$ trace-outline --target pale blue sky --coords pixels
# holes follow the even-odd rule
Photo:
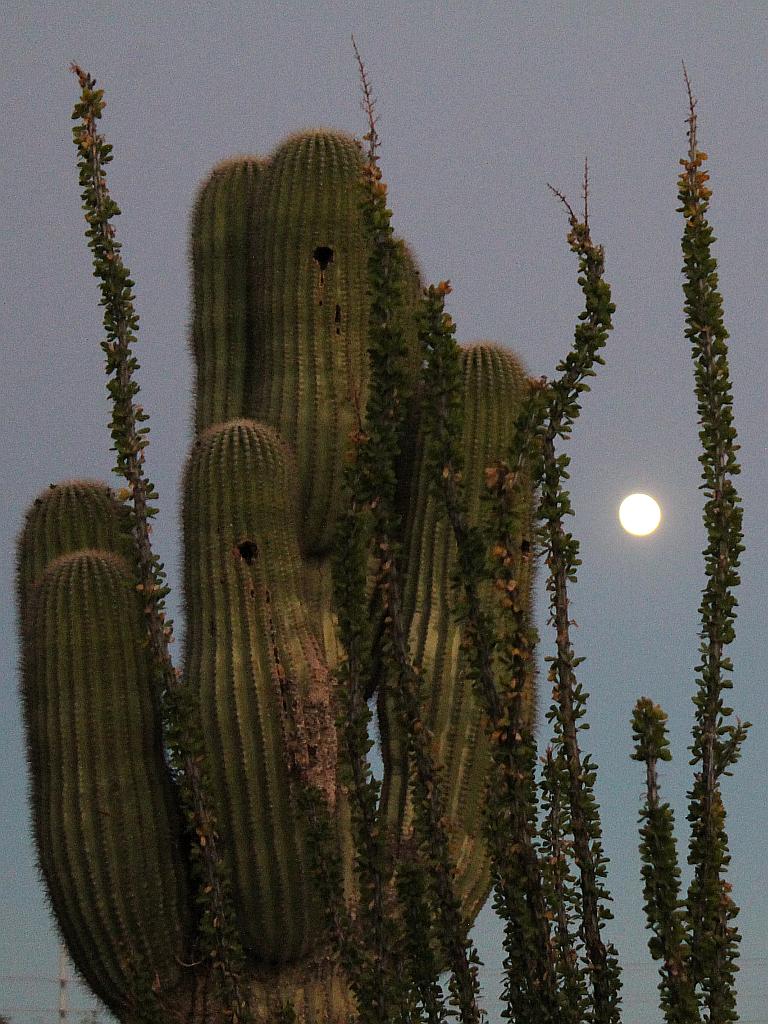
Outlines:
[[[192,369],[185,341],[190,302],[186,228],[194,190],[215,162],[236,153],[267,153],[287,133],[316,124],[364,132],[349,35],[355,32],[379,97],[383,154],[398,230],[414,248],[427,280],[452,279],[451,305],[462,341],[486,337],[514,347],[534,374],[550,373],[570,344],[580,298],[563,209],[545,187],[549,181],[578,201],[584,156],[590,157],[592,235],[606,247],[606,272],[617,306],[615,329],[571,445],[574,522],[584,562],[573,600],[581,678],[592,695],[587,745],[601,768],[598,786],[616,917],[611,933],[626,960],[625,1021],[659,1021],[642,917],[636,828],[643,770],[631,760],[630,712],[636,696],[648,693],[668,709],[676,758],[662,778],[683,825],[699,592],[703,583],[698,453],[691,360],[683,332],[676,174],[685,146],[686,101],[680,63],[685,58],[699,99],[700,141],[711,157],[713,221],[731,350],[747,551],[743,557],[733,702],[739,714],[755,723],[727,796],[735,889],[744,939],[741,1007],[744,1020],[763,1021],[768,993],[764,836],[768,823],[763,787],[768,746],[762,640],[766,633],[768,457],[765,342],[768,308],[765,274],[768,8],[762,3],[473,3],[276,3],[17,2],[7,4],[0,46],[2,119],[0,234],[0,392],[2,396],[0,598],[0,1008],[55,1006],[54,984],[9,981],[11,975],[54,975],[57,945],[33,861],[16,674],[12,547],[26,507],[50,482],[74,476],[108,477],[111,464],[96,288],[83,235],[70,117],[77,87],[67,62],[77,59],[107,91],[103,127],[116,150],[109,183],[123,214],[117,226],[137,287],[144,405],[151,414],[150,472],[162,495],[156,545],[178,585],[177,482],[190,438]],[[663,506],[662,526],[650,539],[632,539],[621,531],[615,515],[622,496],[648,490]],[[475,928],[489,994],[498,991],[500,932],[488,909]],[[11,1012],[17,1021],[52,1020],[41,1013]]]

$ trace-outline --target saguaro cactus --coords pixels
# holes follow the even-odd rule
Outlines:
[[[219,165],[200,189],[192,217],[193,308],[190,338],[197,371],[194,441],[183,484],[185,649],[181,688],[198,705],[203,747],[189,755],[205,766],[243,959],[240,979],[255,1020],[272,1020],[288,1006],[306,1022],[349,1021],[356,1013],[347,977],[330,950],[311,862],[309,833],[297,787],[299,774],[324,794],[343,868],[345,908],[354,921],[357,903],[347,793],[338,776],[334,670],[342,656],[335,633],[330,564],[335,524],[344,503],[343,473],[356,431],[363,430],[368,387],[368,245],[360,216],[362,156],[358,143],[339,132],[313,131],[291,137],[268,159],[238,158]],[[204,845],[178,795],[178,773],[169,767],[142,612],[145,601],[123,501],[100,482],[73,481],[50,488],[31,507],[19,541],[18,582],[23,651],[23,689],[35,829],[40,865],[54,913],[78,971],[120,1020],[224,1021],[229,1008],[212,981],[216,965],[198,927],[208,890],[190,868],[194,844]],[[469,925],[489,894],[490,878],[480,814],[490,756],[463,659],[449,581],[456,562],[455,542],[423,465],[425,444],[416,389],[401,459],[399,493],[405,518],[403,566],[405,615],[410,650],[424,681],[423,720],[432,733],[432,755],[445,769],[447,821],[463,915]],[[526,377],[518,361],[506,348],[480,342],[464,351],[466,491],[473,521],[480,521],[483,469],[508,448]],[[384,774],[378,821],[387,834],[388,886],[394,902],[398,866],[411,857],[408,748],[389,701],[385,666],[368,688],[377,693]],[[416,380],[421,361],[415,324],[419,274],[405,249],[408,281],[401,316]],[[372,593],[370,616],[381,614]]]

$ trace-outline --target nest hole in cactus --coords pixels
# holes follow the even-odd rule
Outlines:
[[[333,249],[328,246],[322,245],[315,248],[313,252],[313,258],[319,267],[320,273],[320,286],[324,286],[324,273],[329,264],[333,262],[334,254]],[[322,299],[319,299],[319,305],[322,305]]]
[[[329,264],[333,262],[334,254],[333,249],[328,246],[322,245],[315,248],[313,255],[314,260],[318,263],[321,273],[325,271]]]
[[[236,547],[236,549],[242,559],[249,565],[253,564],[258,554],[258,547],[254,541],[246,539],[239,543]]]

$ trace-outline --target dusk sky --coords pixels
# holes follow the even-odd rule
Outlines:
[[[754,724],[726,794],[734,892],[743,937],[739,1008],[746,1022],[768,1021],[765,766],[768,760],[764,639],[768,631],[768,435],[766,428],[768,290],[766,286],[768,90],[768,5],[760,3],[551,3],[262,2],[180,3],[10,0],[0,34],[2,119],[0,233],[0,430],[0,574],[0,1010],[20,1022],[54,1019],[57,940],[34,861],[18,685],[17,626],[13,601],[14,545],[26,508],[49,483],[75,477],[110,479],[111,456],[97,289],[85,240],[70,116],[79,90],[67,64],[74,59],[95,76],[108,101],[101,129],[115,148],[107,179],[122,213],[116,228],[136,284],[143,405],[150,414],[149,472],[161,495],[155,540],[174,587],[172,610],[179,626],[179,478],[191,437],[190,278],[187,256],[189,213],[196,188],[215,163],[232,154],[268,154],[288,133],[319,125],[364,134],[351,32],[364,55],[379,104],[383,173],[390,186],[396,229],[412,246],[427,282],[449,278],[460,341],[491,339],[513,348],[533,375],[551,375],[570,346],[582,299],[563,207],[545,186],[553,183],[579,208],[583,162],[589,157],[591,235],[606,249],[606,273],[617,308],[612,333],[571,442],[571,494],[583,565],[571,594],[580,678],[591,695],[584,745],[600,766],[598,785],[615,918],[609,933],[623,957],[625,1024],[657,1023],[656,972],[647,952],[636,832],[644,769],[631,759],[630,714],[637,696],[649,695],[669,712],[674,761],[662,773],[663,792],[676,808],[681,861],[687,852],[686,796],[704,540],[693,366],[683,326],[677,173],[686,145],[687,102],[680,60],[685,60],[697,96],[701,147],[710,155],[711,213],[730,348],[746,550],[742,559],[732,701],[738,715]],[[497,1019],[502,933],[488,903],[474,929],[491,1020]],[[644,490],[662,505],[661,526],[645,539],[625,534],[616,517],[623,496]],[[542,586],[537,605],[543,656],[552,650]],[[75,987],[72,1006],[93,1005],[86,990]]]

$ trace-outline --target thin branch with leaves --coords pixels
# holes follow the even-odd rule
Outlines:
[[[169,646],[173,639],[172,623],[165,614],[165,598],[169,591],[163,566],[152,548],[150,520],[156,515],[157,494],[145,471],[145,450],[149,442],[146,412],[136,400],[140,390],[134,374],[140,367],[132,350],[139,322],[134,306],[133,281],[121,255],[112,219],[121,211],[108,192],[105,167],[112,159],[112,150],[96,127],[106,104],[94,78],[73,62],[71,69],[80,82],[81,94],[71,117],[79,122],[72,130],[78,153],[79,176],[88,242],[93,254],[94,274],[100,282],[106,339],[100,344],[106,355],[107,387],[112,405],[111,434],[116,455],[115,472],[125,477],[127,488],[120,496],[130,502],[129,522],[136,552],[139,577],[136,588],[142,595],[150,649],[164,714],[164,737],[188,816],[192,863],[198,886],[198,897],[202,910],[200,933],[204,948],[212,950],[210,957],[235,1024],[249,1020],[247,999],[239,979],[244,956],[236,931],[229,881],[219,848],[219,836],[205,768],[202,739],[195,703],[172,661]]]

